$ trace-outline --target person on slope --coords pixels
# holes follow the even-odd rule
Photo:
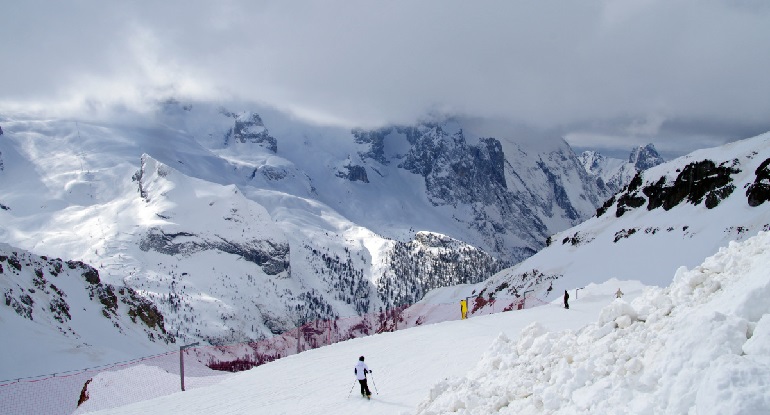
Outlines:
[[[369,400],[371,396],[371,393],[368,387],[366,374],[372,372],[364,362],[364,356],[360,356],[358,361],[354,369],[354,372],[358,381],[360,384],[361,394]]]
[[[569,302],[568,304],[569,295],[567,291],[568,290],[565,290],[564,295],[564,307],[567,309],[569,309]]]

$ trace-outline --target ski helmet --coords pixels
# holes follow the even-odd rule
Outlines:
[[[364,361],[364,356],[360,356],[359,359],[359,361]]]

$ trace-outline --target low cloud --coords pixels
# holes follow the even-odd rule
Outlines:
[[[237,99],[264,102],[315,122],[348,126],[375,126],[387,123],[410,123],[428,113],[446,112],[476,117],[502,118],[572,137],[603,136],[607,143],[625,144],[632,139],[680,140],[682,147],[701,147],[705,139],[697,134],[674,134],[664,139],[665,125],[683,120],[704,120],[726,126],[716,141],[739,138],[738,132],[770,127],[770,81],[770,9],[764,1],[678,0],[587,1],[547,0],[535,2],[396,1],[384,2],[317,1],[295,2],[273,1],[144,1],[120,3],[86,0],[73,2],[17,2],[0,16],[0,37],[3,49],[0,108],[51,107],[65,102],[71,108],[116,104],[141,110],[146,102],[170,96],[193,99]]]

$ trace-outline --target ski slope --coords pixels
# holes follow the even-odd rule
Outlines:
[[[761,414],[770,412],[770,279],[766,271],[770,265],[770,232],[761,232],[756,236],[724,248],[691,270],[681,267],[667,288],[645,287],[637,282],[612,281],[590,285],[571,298],[569,311],[563,308],[560,299],[542,307],[436,324],[357,339],[292,356],[227,378],[219,384],[93,413],[104,414],[324,414],[531,414],[542,413],[567,414],[610,413],[659,414]],[[373,373],[372,389],[377,392],[369,402],[358,395],[352,369],[358,356],[363,354]],[[116,381],[111,388],[91,391],[93,396],[125,393],[126,385]],[[613,295],[619,287],[626,294],[619,300]],[[74,413],[88,413],[88,402]]]
[[[641,293],[642,285],[635,282],[613,282],[580,290],[579,297],[592,292],[592,297],[584,301],[579,298],[571,303],[570,310],[563,309],[560,301],[542,307],[448,322],[356,339],[301,353],[234,375],[215,386],[187,391],[98,413],[113,414],[161,413],[168,414],[344,414],[348,413],[389,414],[413,413],[418,404],[426,398],[432,385],[447,378],[462,376],[475,365],[501,332],[514,339],[529,323],[537,321],[553,330],[577,329],[598,318],[601,308],[612,302],[612,294],[619,286],[631,299]],[[373,371],[372,400],[367,401],[361,397],[352,371],[359,355],[366,355],[366,362]],[[113,384],[113,390],[91,392],[93,398],[102,393],[120,393],[131,385]],[[87,413],[88,401],[75,414]]]

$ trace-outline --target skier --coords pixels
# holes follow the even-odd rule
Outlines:
[[[619,288],[616,293],[616,298],[621,298],[624,294],[621,290],[620,288]]]
[[[567,291],[568,290],[565,290],[564,295],[564,307],[567,309],[569,309],[568,298],[569,300],[569,295]]]
[[[361,394],[369,400],[371,396],[371,393],[368,387],[367,381],[366,374],[372,372],[364,362],[364,356],[360,356],[358,361],[355,367],[354,372],[359,383],[361,388]]]

